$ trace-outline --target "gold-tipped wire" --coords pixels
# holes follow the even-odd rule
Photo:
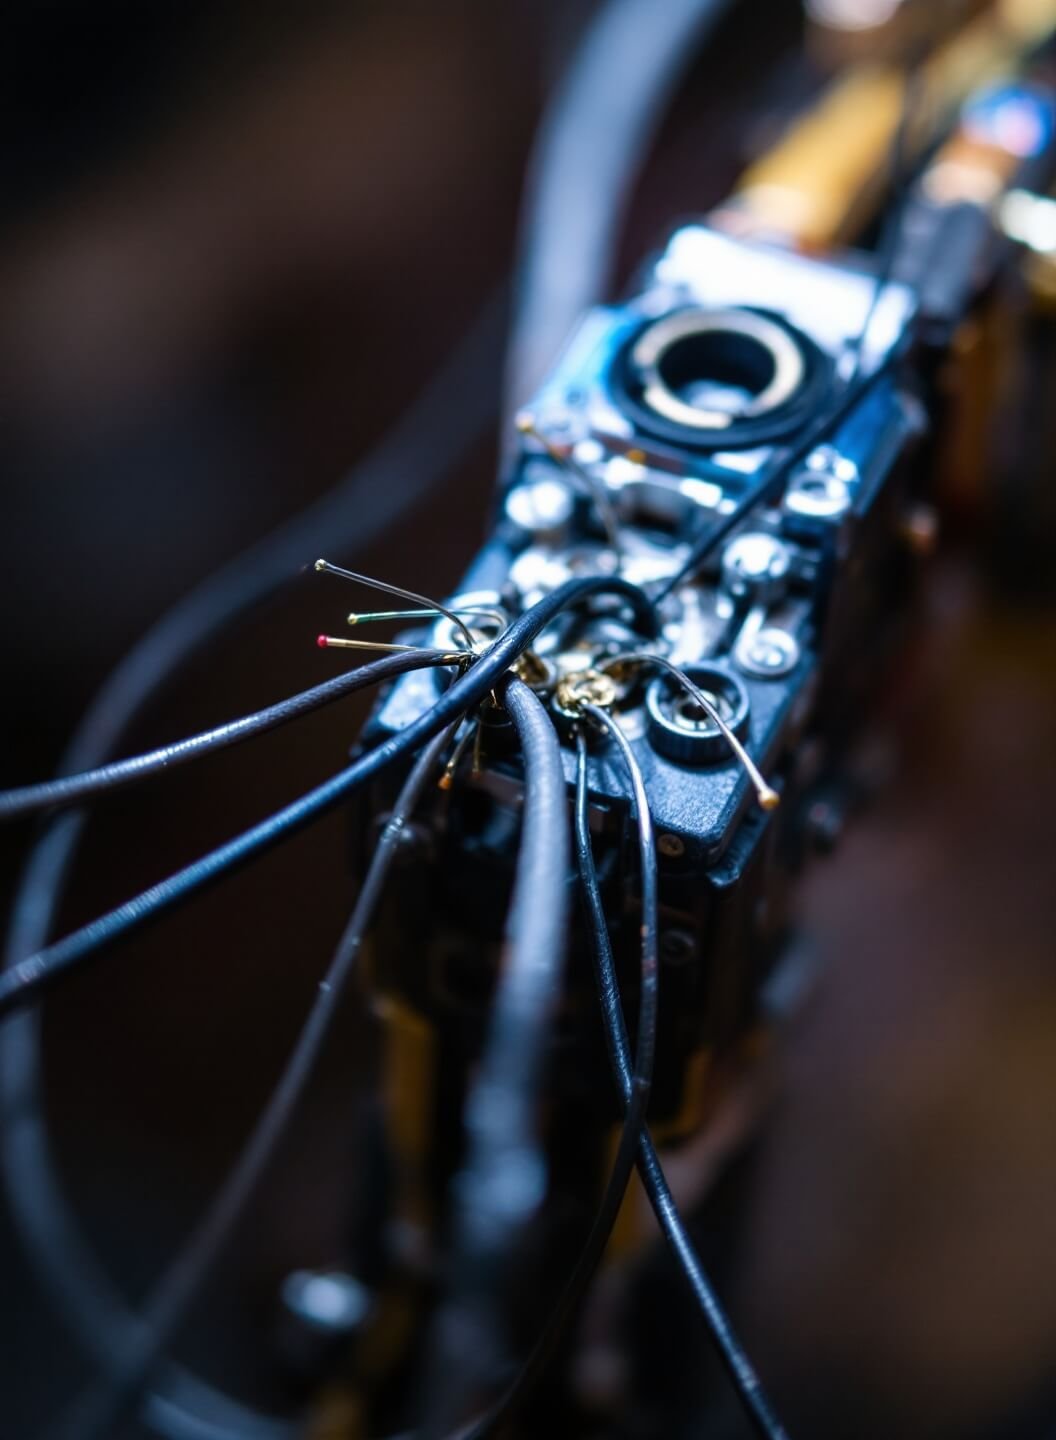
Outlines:
[[[622,544],[615,510],[605,484],[594,476],[571,455],[562,452],[539,427],[535,415],[528,411],[521,411],[514,422],[519,432],[537,441],[557,465],[572,474],[586,490],[594,504],[617,562],[618,570],[622,559]]]
[[[441,790],[450,791],[453,787],[458,767],[471,743],[474,747],[473,771],[475,775],[479,770],[479,748],[480,726],[478,720],[473,720],[468,728],[457,742],[438,783]]]
[[[684,671],[662,657],[646,654],[631,654],[617,657],[600,667],[603,672],[608,673],[626,665],[654,666],[662,670],[676,680],[719,729],[753,784],[760,807],[769,814],[780,806],[780,795],[768,783],[736,734],[720,713],[715,705]]]
[[[367,587],[407,601],[414,605],[435,611],[450,621],[455,628],[461,632],[469,650],[475,650],[475,642],[471,632],[462,620],[452,611],[426,596],[332,564],[324,559],[315,561],[315,572],[329,574],[361,584]]]

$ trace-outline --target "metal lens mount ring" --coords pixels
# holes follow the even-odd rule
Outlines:
[[[646,705],[650,742],[659,754],[680,764],[701,766],[718,763],[735,763],[727,739],[711,717],[694,700],[690,692],[680,685],[674,676],[662,674],[650,684],[646,693]],[[714,705],[730,729],[741,739],[746,735],[750,711],[750,701],[744,685],[731,673],[710,665],[697,665],[686,669],[686,675]]]
[[[822,356],[810,340],[780,319],[751,309],[708,310],[696,308],[677,311],[648,324],[627,346],[614,374],[622,405],[644,430],[672,443],[700,448],[725,448],[761,443],[777,438],[805,421],[828,371]]]

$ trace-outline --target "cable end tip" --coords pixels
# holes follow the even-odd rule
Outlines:
[[[320,558],[315,561],[314,566],[314,570],[317,572],[324,572],[328,567],[328,562],[324,559]]]
[[[516,415],[514,423],[517,430],[523,434],[530,434],[535,428],[535,420],[534,416],[530,411],[522,410]]]
[[[781,806],[781,797],[779,793],[768,787],[759,792],[759,803],[764,812],[769,813],[775,812]]]
[[[316,641],[317,647],[323,649],[329,648],[329,637],[324,634],[317,635]]]

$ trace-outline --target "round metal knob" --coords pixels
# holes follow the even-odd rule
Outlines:
[[[714,720],[673,677],[662,675],[650,685],[646,695],[649,739],[655,750],[666,758],[685,765],[706,765],[733,760],[728,740]],[[694,666],[686,670],[686,674],[714,706],[730,729],[741,739],[746,734],[750,710],[749,697],[743,684],[733,675],[712,666]]]
[[[750,532],[738,536],[724,550],[722,567],[724,587],[736,598],[749,598],[755,603],[768,604],[777,599],[784,589],[791,569],[791,553],[788,546],[779,538],[764,532]]]

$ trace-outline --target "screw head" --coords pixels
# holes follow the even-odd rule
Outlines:
[[[750,595],[760,600],[776,596],[783,588],[791,567],[791,555],[787,545],[777,537],[761,532],[749,532],[738,537],[728,545],[723,556],[723,577],[726,587],[735,595]]]
[[[820,471],[805,471],[795,478],[785,498],[785,509],[796,516],[818,521],[839,520],[851,507],[851,492],[845,480]]]
[[[806,466],[809,471],[827,474],[848,484],[855,483],[860,477],[858,468],[854,461],[842,455],[840,451],[830,444],[817,447],[807,458]]]
[[[736,652],[735,661],[742,671],[756,678],[773,680],[783,678],[794,670],[800,659],[800,648],[793,636],[778,628],[769,628],[761,631],[745,646]]]
[[[684,842],[679,836],[672,834],[664,834],[659,837],[657,844],[658,852],[664,857],[670,859],[678,859],[684,856],[686,847]]]

